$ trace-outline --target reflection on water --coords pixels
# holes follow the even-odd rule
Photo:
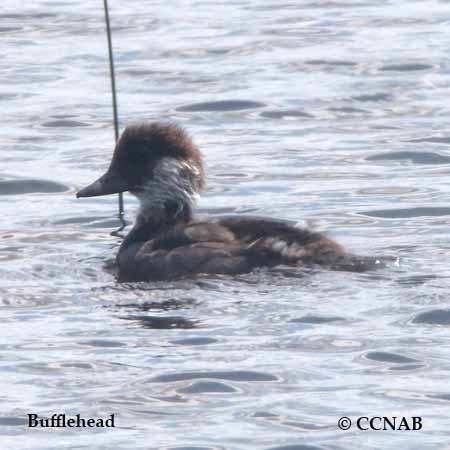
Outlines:
[[[233,277],[212,277],[172,282],[116,284],[112,261],[122,237],[110,235],[119,225],[115,196],[76,201],[73,192],[106,170],[113,145],[107,57],[101,2],[34,1],[21,6],[6,0],[1,13],[0,101],[3,107],[0,240],[1,370],[1,442],[5,449],[100,448],[187,450],[260,449],[279,450],[441,448],[450,437],[446,410],[450,397],[448,357],[449,307],[449,116],[450,49],[448,1],[382,2],[355,1],[255,2],[160,2],[111,2],[121,126],[136,120],[174,120],[184,126],[202,150],[207,164],[208,186],[198,207],[201,215],[246,214],[280,217],[325,232],[358,254],[399,256],[401,262],[372,273],[359,274],[284,267]],[[339,416],[421,416],[425,425],[419,433],[345,433],[336,428]],[[116,414],[116,429],[104,431],[26,429],[27,413],[105,416]],[[137,208],[134,199],[125,196],[128,227]]]
[[[239,100],[224,100],[226,101],[208,102],[200,103],[182,106],[176,109],[179,111],[191,112],[202,111],[236,111],[254,108],[258,108],[266,106],[263,103],[251,101]]]

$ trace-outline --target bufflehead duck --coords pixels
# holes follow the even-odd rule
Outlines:
[[[137,281],[164,280],[200,274],[235,274],[249,272],[257,267],[283,264],[304,266],[317,264],[332,269],[360,272],[376,267],[381,262],[375,258],[355,256],[346,252],[341,246],[319,233],[296,227],[283,221],[246,216],[211,219],[207,221],[194,219],[193,208],[198,194],[204,185],[204,173],[201,154],[189,136],[178,125],[154,123],[128,126],[118,140],[108,171],[96,181],[78,192],[76,197],[92,197],[128,191],[139,199],[140,207],[134,226],[122,242],[117,257],[118,275],[119,281]]]

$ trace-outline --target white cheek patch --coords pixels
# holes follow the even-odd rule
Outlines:
[[[153,177],[142,185],[136,195],[141,203],[141,211],[149,210],[160,209],[169,201],[182,205],[187,203],[193,207],[198,197],[198,193],[201,183],[201,174],[199,169],[193,164],[173,158],[165,157],[154,167],[153,173]]]

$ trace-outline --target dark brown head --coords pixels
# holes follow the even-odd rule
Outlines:
[[[128,126],[123,133],[116,146],[110,166],[106,173],[93,183],[78,192],[76,197],[92,197],[129,191],[140,199],[141,203],[150,204],[155,207],[163,206],[166,201],[185,202],[192,204],[195,197],[203,186],[203,169],[201,155],[198,149],[183,129],[174,124],[151,123]]]

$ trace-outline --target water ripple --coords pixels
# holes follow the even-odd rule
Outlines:
[[[229,371],[217,372],[213,371],[205,372],[191,372],[185,373],[181,372],[177,373],[160,375],[149,380],[149,382],[156,383],[169,383],[197,379],[216,379],[240,382],[252,382],[275,381],[279,379],[271,374],[253,371],[241,371],[237,370],[235,371]]]
[[[116,196],[77,200],[71,191],[97,178],[108,166],[114,143],[107,51],[101,2],[46,0],[22,2],[3,0],[1,11],[0,101],[3,109],[0,239],[0,304],[2,308],[0,386],[2,405],[2,448],[48,448],[40,432],[27,433],[26,445],[21,441],[27,413],[103,416],[116,413],[117,426],[113,433],[77,433],[77,442],[69,444],[68,430],[56,430],[54,447],[184,450],[278,450],[440,448],[448,441],[449,366],[448,362],[450,214],[449,151],[449,3],[444,1],[382,2],[329,0],[216,2],[208,0],[133,2],[110,2],[121,130],[131,122],[160,120],[180,122],[203,152],[208,183],[196,210],[200,215],[247,214],[281,218],[326,234],[353,254],[401,256],[401,260],[375,272],[360,274],[286,266],[235,276],[220,276],[155,283],[116,283],[114,259],[123,237],[109,234],[118,227]],[[424,418],[424,429],[412,437],[406,433],[375,434],[338,432],[338,417],[393,413]],[[138,206],[134,197],[124,194],[128,233]]]
[[[177,111],[189,112],[210,111],[236,111],[248,109],[259,108],[266,106],[265,104],[258,102],[254,101],[240,100],[222,100],[224,101],[209,102],[199,103],[182,106],[177,108]]]
[[[0,195],[14,195],[36,193],[55,193],[64,192],[70,189],[69,187],[57,182],[45,180],[33,179],[23,179],[21,180],[16,180],[0,181]]]

